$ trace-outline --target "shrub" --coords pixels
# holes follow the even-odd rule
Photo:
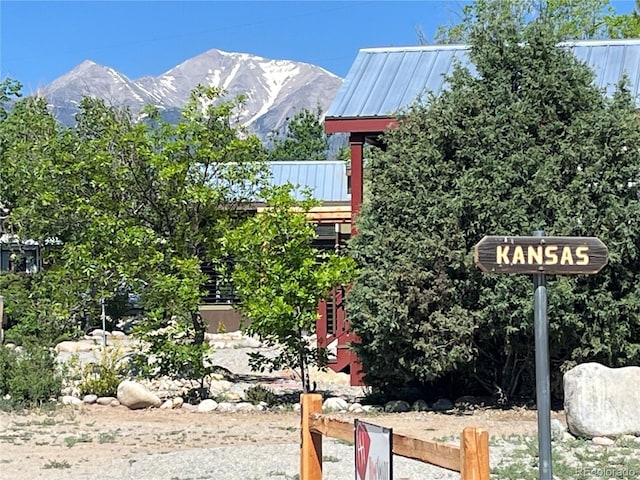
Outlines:
[[[31,344],[27,344],[22,350],[17,352],[7,351],[6,346],[0,349],[5,351],[3,356],[5,367],[9,367],[7,372],[2,372],[4,381],[0,381],[0,385],[5,387],[4,394],[9,394],[15,403],[20,403],[26,406],[38,406],[59,394],[62,386],[61,375],[56,360],[51,350],[45,347]]]
[[[117,396],[117,387],[125,378],[125,373],[126,369],[119,349],[111,349],[107,348],[102,351],[101,357],[97,363],[92,363],[88,364],[83,367],[79,386],[79,391],[80,395],[94,394],[100,397],[113,396]]]
[[[4,346],[0,346],[0,395],[5,396],[8,392],[8,382],[11,375],[15,368],[16,359],[16,355],[14,351]]]
[[[247,389],[245,393],[245,400],[254,404],[258,404],[262,402],[266,403],[268,405],[274,405],[277,401],[277,397],[275,393],[271,390],[261,385],[256,385]]]

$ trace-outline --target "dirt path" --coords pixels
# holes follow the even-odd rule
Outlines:
[[[48,414],[31,414],[0,413],[0,465],[1,479],[42,478],[47,469],[120,459],[126,459],[138,454],[175,452],[186,449],[234,445],[295,443],[299,441],[300,414],[292,411],[283,412],[225,413],[217,412],[204,414],[182,410],[153,410],[131,411],[124,407],[107,407],[94,405],[77,408],[67,407]],[[525,409],[498,410],[486,409],[463,415],[456,415],[428,412],[415,412],[399,414],[359,414],[358,419],[393,428],[395,432],[426,439],[439,439],[456,436],[466,425],[486,428],[491,436],[534,435],[536,430],[536,412]],[[563,418],[562,413],[554,413],[555,418]],[[352,418],[344,413],[335,417]]]

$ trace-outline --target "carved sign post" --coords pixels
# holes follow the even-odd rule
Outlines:
[[[474,257],[475,263],[481,270],[491,273],[552,274],[596,274],[607,264],[607,247],[596,237],[555,237],[533,236],[514,237],[506,236],[486,236],[475,246]]]
[[[533,236],[514,237],[506,236],[486,236],[479,241],[474,250],[474,262],[483,272],[494,273],[508,273],[533,274],[534,296],[535,364],[536,370],[536,397],[538,424],[539,461],[539,480],[552,480],[551,430],[550,423],[550,379],[546,283],[545,274],[596,274],[607,264],[608,254],[606,246],[596,237],[545,237],[543,231],[536,231]]]

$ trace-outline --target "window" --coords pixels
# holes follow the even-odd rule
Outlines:
[[[328,224],[318,224],[315,229],[317,236],[312,245],[319,250],[332,250],[337,251],[344,247],[350,235],[347,233],[343,233],[345,224],[333,223]]]
[[[0,244],[0,271],[18,273],[36,273],[39,269],[39,263],[38,246],[32,245]]]
[[[237,302],[237,296],[234,288],[230,283],[225,281],[222,274],[214,269],[212,265],[208,264],[203,264],[202,268],[202,272],[208,276],[208,281],[205,283],[204,288],[206,292],[202,299],[202,303],[207,304],[232,304]]]

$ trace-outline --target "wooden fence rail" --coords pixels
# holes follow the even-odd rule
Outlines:
[[[489,480],[489,463],[488,432],[482,428],[468,427],[463,430],[460,441],[460,447],[433,441],[423,440],[399,434],[393,433],[392,446],[393,454],[416,460],[460,473],[462,480]],[[354,422],[322,416],[322,396],[318,394],[301,394],[301,439],[300,480],[322,480],[322,437],[326,436],[354,443]]]

